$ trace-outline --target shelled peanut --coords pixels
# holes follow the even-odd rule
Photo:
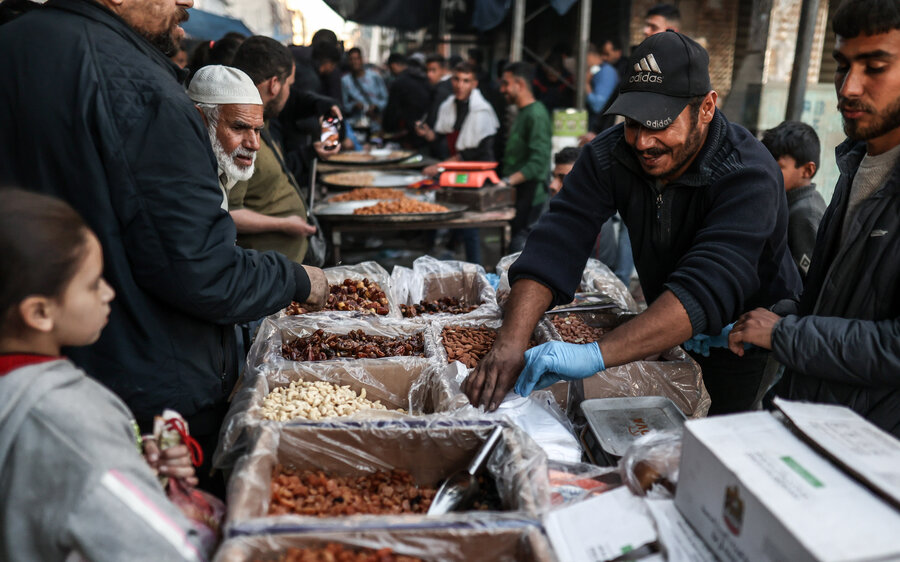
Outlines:
[[[405,196],[403,191],[396,189],[368,187],[353,189],[353,190],[347,193],[340,194],[335,196],[330,199],[331,202],[339,202],[378,199],[397,199]],[[369,183],[371,183],[372,174],[369,174]],[[357,185],[364,185],[362,182]]]
[[[386,294],[378,284],[366,278],[359,280],[355,280],[347,278],[342,283],[330,286],[326,304],[323,310],[328,310],[344,312],[357,311],[370,314],[387,315],[389,311],[389,304]],[[294,300],[285,310],[286,315],[298,315],[310,312]]]
[[[348,549],[337,543],[328,543],[325,547],[315,548],[289,548],[280,556],[273,558],[256,558],[253,562],[423,562],[423,560],[417,557],[394,554],[391,548],[384,548],[376,550],[363,548],[359,549]]]
[[[497,331],[491,328],[481,327],[446,326],[442,329],[441,336],[443,344],[448,356],[449,361],[460,361],[468,368],[475,368],[480,360],[491,350],[497,335]],[[535,346],[536,342],[532,339],[529,344],[529,348]]]
[[[403,317],[414,317],[426,314],[446,313],[453,314],[464,314],[474,310],[479,307],[476,305],[465,306],[458,297],[443,297],[435,300],[424,300],[417,304],[411,305],[400,304],[400,306]]]
[[[401,356],[424,356],[424,339],[421,332],[407,337],[390,338],[386,336],[370,335],[360,330],[354,330],[344,335],[327,333],[320,329],[309,336],[298,338],[282,345],[282,354],[284,358],[295,361],[321,361],[339,358],[379,358]]]
[[[588,343],[596,341],[609,330],[590,326],[578,316],[572,314],[568,314],[564,316],[560,314],[553,314],[551,321],[564,341],[570,343]]]
[[[300,471],[278,465],[273,475],[269,515],[295,514],[321,517],[363,514],[379,514],[426,513],[435,495],[435,488],[417,487],[410,473],[404,470],[379,471],[357,476],[346,476],[328,475],[321,471]]]
[[[379,400],[371,401],[367,399],[365,387],[358,394],[347,385],[341,386],[323,381],[292,381],[289,386],[275,388],[263,399],[262,416],[266,419],[277,421],[285,421],[298,418],[317,420],[325,418],[349,416],[363,410],[389,410]],[[404,414],[404,410],[396,410]]]

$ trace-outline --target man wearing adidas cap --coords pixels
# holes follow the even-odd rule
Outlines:
[[[717,345],[705,356],[695,353],[712,399],[711,414],[751,409],[761,396],[768,351],[750,348],[741,358],[726,349],[728,328],[742,313],[800,292],[800,280],[787,247],[787,207],[780,170],[765,148],[746,129],[730,123],[716,108],[717,93],[710,86],[707,52],[690,38],[670,30],[647,38],[635,51],[617,99],[607,112],[625,116],[626,122],[597,136],[583,151],[545,215],[535,227],[522,254],[508,271],[512,289],[505,311],[504,322],[493,349],[463,386],[472,403],[496,407],[514,384],[522,396],[560,380],[588,377],[601,370],[657,354],[688,340]],[[570,302],[601,224],[618,211],[629,229],[636,267],[650,307],[633,320],[606,334],[600,341],[582,345],[552,342],[525,351],[534,326],[548,308]]]

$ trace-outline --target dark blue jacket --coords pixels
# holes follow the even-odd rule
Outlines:
[[[235,246],[236,229],[229,215],[220,209],[222,198],[207,130],[176,77],[176,69],[166,57],[109,10],[91,0],[51,0],[41,8],[0,27],[0,184],[12,184],[59,197],[73,205],[97,235],[104,249],[105,276],[116,291],[108,325],[95,345],[65,351],[74,361],[124,399],[140,421],[171,407],[188,417],[225,402],[236,377],[233,323],[262,317],[309,293],[309,282],[303,270],[278,254],[243,250]],[[215,428],[192,428],[192,432],[207,433]]]
[[[846,405],[900,439],[900,166],[895,166],[885,185],[859,204],[848,230],[848,244],[841,245],[841,235],[853,179],[866,150],[864,142],[847,141],[836,148],[838,166],[841,173],[831,202],[821,222],[803,294],[798,302],[779,302],[775,311],[784,316],[776,325],[772,338],[774,356],[786,366],[784,391],[789,398]]]
[[[625,142],[623,125],[611,128],[594,139],[584,150],[545,214],[530,235],[522,255],[510,269],[510,281],[529,277],[549,287],[554,292],[553,306],[570,302],[581,277],[583,269],[602,224],[618,210],[629,230],[636,267],[646,299],[651,303],[667,289],[673,292],[688,312],[694,333],[716,334],[747,310],[799,294],[801,283],[787,246],[787,207],[781,171],[766,149],[746,129],[730,123],[717,111],[709,127],[708,137],[697,158],[683,175],[659,190],[656,181],[643,172],[632,149]]]

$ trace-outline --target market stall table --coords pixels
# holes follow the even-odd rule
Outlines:
[[[341,257],[342,234],[364,232],[372,233],[390,231],[478,228],[498,228],[501,234],[500,243],[501,256],[506,253],[511,236],[510,221],[515,217],[515,207],[507,207],[488,211],[468,211],[457,217],[448,219],[423,217],[419,219],[398,221],[386,216],[382,221],[370,216],[364,222],[345,216],[317,215],[318,220],[327,225],[331,233],[334,263],[340,263]]]

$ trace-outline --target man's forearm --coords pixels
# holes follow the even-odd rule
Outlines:
[[[600,339],[599,344],[606,368],[617,366],[662,352],[686,341],[692,336],[692,326],[686,311],[676,296],[671,291],[665,291],[648,309],[633,319],[621,325]]]
[[[497,338],[503,342],[514,343],[526,348],[536,325],[552,301],[553,296],[550,289],[538,282],[528,279],[520,279],[513,284],[509,298],[504,307],[504,319]]]
[[[235,224],[237,232],[241,234],[252,234],[266,232],[282,232],[284,223],[283,219],[276,217],[272,217],[245,209],[231,210],[230,214]]]

